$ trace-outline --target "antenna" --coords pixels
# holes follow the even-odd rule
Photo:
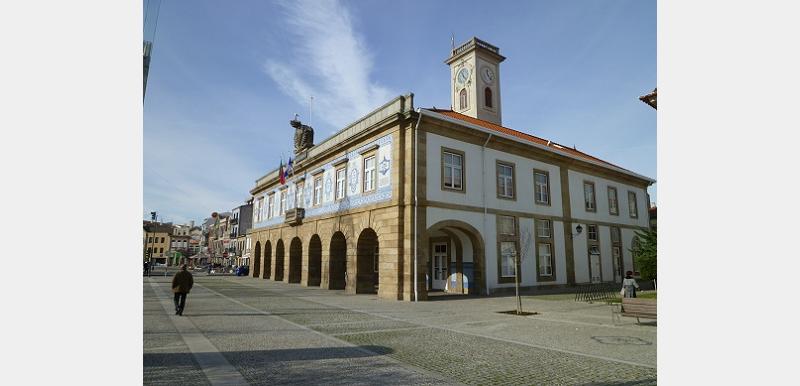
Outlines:
[[[313,94],[310,98],[309,104],[308,125],[312,124],[311,123],[311,114],[314,97]]]
[[[451,50],[454,50],[455,48],[454,37],[454,33],[451,32]]]

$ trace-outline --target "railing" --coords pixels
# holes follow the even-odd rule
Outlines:
[[[592,284],[580,285],[576,286],[575,301],[584,301],[588,302],[601,301],[610,302],[615,299],[619,299],[619,293],[622,285],[618,283],[594,283]]]
[[[461,53],[472,47],[473,45],[484,48],[495,53],[499,54],[499,48],[481,40],[474,37],[468,41],[460,46],[452,50],[452,56],[456,56]]]

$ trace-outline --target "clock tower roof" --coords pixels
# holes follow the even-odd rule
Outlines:
[[[478,50],[491,56],[499,63],[505,60],[506,58],[499,54],[499,48],[475,37],[474,37],[461,45],[452,49],[450,57],[444,62],[449,65],[461,57],[474,50]]]

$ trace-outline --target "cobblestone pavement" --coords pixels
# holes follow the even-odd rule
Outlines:
[[[196,274],[196,285],[189,296],[183,318],[189,320],[247,382],[254,384],[432,384],[455,383],[488,385],[501,384],[571,385],[592,384],[639,385],[656,384],[656,326],[638,325],[626,317],[619,326],[612,325],[610,306],[575,302],[568,300],[540,300],[534,297],[524,298],[525,311],[538,311],[539,315],[521,317],[496,313],[514,308],[514,298],[462,298],[414,303],[380,300],[375,295],[346,295],[341,291],[331,291],[247,277],[210,277]],[[167,277],[144,278],[144,384],[208,384],[200,365],[174,326],[174,317],[158,301],[170,296]]]

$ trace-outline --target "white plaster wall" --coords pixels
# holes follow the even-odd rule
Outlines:
[[[468,236],[464,233],[458,230],[450,229],[450,231],[458,237],[461,243],[462,247],[462,261],[470,263],[474,262],[473,257],[473,247],[471,242]]]
[[[532,218],[519,218],[520,245],[521,261],[521,285],[526,286],[534,285],[537,283],[536,276],[537,269],[536,246],[534,222]]]
[[[575,281],[577,283],[590,283],[590,277],[588,257],[588,247],[586,234],[587,224],[571,223],[572,234],[576,233],[575,229],[578,224],[584,229],[582,233],[573,237],[572,241],[573,245],[574,259]]]
[[[598,226],[599,237],[601,256],[601,262],[602,280],[605,282],[614,280],[613,270],[611,234],[610,231],[610,227],[606,226]]]
[[[486,205],[489,208],[517,211],[541,215],[562,216],[562,208],[559,167],[487,148],[485,152],[485,169],[481,163],[481,146],[476,145],[433,134],[428,133],[426,146],[427,188],[426,197],[430,200],[477,207],[483,207],[482,188],[485,189]],[[463,151],[465,155],[465,193],[443,190],[441,186],[441,147]],[[516,200],[497,199],[496,176],[496,161],[498,160],[515,163],[515,192]],[[542,205],[534,203],[534,194],[533,169],[549,171],[550,181],[550,205]]]
[[[648,227],[648,205],[646,191],[640,188],[575,171],[568,170],[571,212],[573,218],[593,222],[606,222],[623,224],[633,226]],[[594,182],[595,189],[596,212],[587,212],[585,208],[583,186],[584,181]],[[609,215],[608,190],[609,185],[617,188],[619,215]],[[628,211],[628,190],[636,192],[638,218],[631,218]]]
[[[555,284],[567,284],[566,254],[565,245],[565,237],[564,233],[563,222],[554,220],[552,224],[553,228],[554,244],[553,248],[556,275],[556,282],[549,282]]]

